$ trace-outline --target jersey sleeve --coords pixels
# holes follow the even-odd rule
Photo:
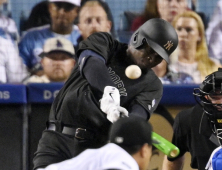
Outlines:
[[[163,89],[162,84],[158,77],[156,77],[156,78],[150,81],[149,84],[147,84],[146,88],[136,96],[134,102],[138,103],[144,107],[150,114],[150,115],[154,112],[158,105],[162,97]]]
[[[115,51],[115,49],[118,45],[118,41],[112,38],[112,36],[108,33],[102,32],[98,32],[100,33],[95,33],[91,35],[85,40],[81,42],[79,46],[79,50],[77,52],[77,57],[79,57],[82,51],[85,50],[91,50],[95,52],[101,56],[107,61],[108,60],[110,56],[112,56]]]

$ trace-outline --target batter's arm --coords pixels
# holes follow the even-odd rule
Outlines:
[[[108,69],[102,56],[90,50],[85,50],[80,56],[79,61],[80,69],[82,76],[86,78],[88,82],[95,91],[99,98],[101,98],[103,93],[104,88],[107,86],[114,86],[115,88],[115,85],[111,79],[110,75],[109,74]]]
[[[138,116],[145,119],[146,120],[148,120],[150,116],[150,113],[143,107],[139,104],[137,104],[137,103],[133,105],[129,111],[129,116]]]
[[[185,157],[185,155],[182,156],[178,158],[173,161],[170,161],[168,160],[166,154],[164,157],[162,168],[162,170],[182,170],[184,165]]]
[[[107,66],[107,61],[114,55],[112,55],[115,50],[116,45],[117,46],[118,42],[111,37],[108,33],[104,33],[100,32],[101,33],[95,33],[90,36],[85,40],[80,43],[80,46],[78,52],[77,50],[78,63],[80,67],[80,71],[83,77],[85,77],[91,86],[99,96],[101,99],[103,92],[104,88],[107,86],[115,86],[109,74]]]

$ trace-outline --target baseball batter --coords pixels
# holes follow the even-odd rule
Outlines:
[[[176,49],[178,42],[177,34],[171,24],[161,19],[156,18],[148,21],[141,26],[132,36],[129,45],[117,41],[108,33],[94,33],[85,40],[81,42],[79,50],[77,52],[78,61],[70,77],[60,91],[53,103],[47,125],[47,129],[43,132],[42,137],[39,142],[38,148],[34,158],[34,169],[46,167],[47,165],[65,160],[74,157],[87,148],[98,148],[107,143],[108,137],[108,132],[111,124],[116,121],[122,116],[128,116],[135,115],[147,120],[156,108],[162,96],[162,85],[159,79],[154,73],[151,68],[160,63],[164,58],[168,63],[170,54]],[[129,79],[125,74],[125,69],[130,65],[138,65],[142,71],[141,76],[137,79]]]

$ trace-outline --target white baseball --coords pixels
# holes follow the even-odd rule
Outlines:
[[[137,79],[141,76],[141,72],[142,73],[140,68],[136,65],[131,65],[127,67],[125,71],[126,76],[130,79]]]

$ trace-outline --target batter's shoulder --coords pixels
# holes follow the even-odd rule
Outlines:
[[[111,34],[110,34],[106,32],[97,32],[92,34],[87,38],[91,40],[92,39],[98,39],[96,38],[111,40],[113,41],[114,39]]]
[[[152,69],[149,69],[146,74],[145,77],[146,75],[146,79],[150,85],[150,82],[152,82],[152,84],[161,85],[162,87],[162,82],[161,81],[158,77],[157,75],[156,77],[156,75]]]
[[[77,52],[77,56],[79,56],[82,51],[85,50],[91,50],[97,53],[107,59],[110,56],[115,52],[118,47],[119,42],[112,37],[113,36],[108,33],[104,32],[97,32],[92,34],[85,40],[81,41],[80,45],[79,43],[79,48]]]

